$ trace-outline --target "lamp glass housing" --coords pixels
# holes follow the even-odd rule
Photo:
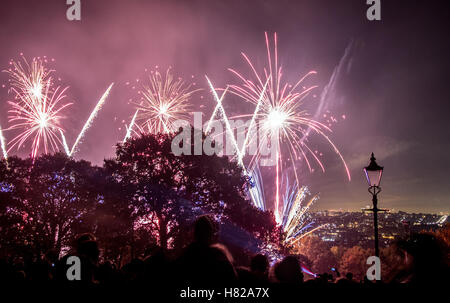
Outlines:
[[[364,170],[368,184],[371,187],[379,187],[380,185],[382,174],[382,169],[374,171],[365,169]]]
[[[373,152],[370,159],[370,162],[368,166],[364,168],[365,175],[368,183],[369,187],[379,187],[380,185],[383,169],[384,168],[380,166],[376,163],[375,159]]]

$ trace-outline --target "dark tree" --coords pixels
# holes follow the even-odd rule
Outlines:
[[[102,192],[102,200],[97,206],[95,210],[89,217],[89,225],[93,226],[93,232],[97,238],[99,245],[102,250],[102,256],[104,259],[121,263],[125,251],[133,249],[133,254],[138,255],[143,254],[145,250],[152,242],[156,242],[152,234],[147,231],[143,232],[141,227],[137,227],[135,224],[139,217],[134,206],[128,202],[130,189],[124,182],[117,182],[115,175],[103,168],[102,173],[97,183],[99,191]]]
[[[0,162],[0,249],[0,257],[22,254],[24,254],[31,249],[27,244],[23,223],[23,216],[21,212],[17,211],[22,203],[21,196],[26,185],[26,181],[28,173],[27,168],[30,164],[26,161],[14,156],[9,158],[7,162],[4,158]]]
[[[273,233],[275,224],[271,213],[260,211],[251,204],[246,195],[246,180],[240,168],[226,157],[185,155],[176,156],[172,152],[172,141],[176,134],[142,135],[117,146],[115,159],[106,160],[103,168],[91,166],[89,162],[73,160],[60,153],[38,157],[35,161],[13,157],[0,161],[0,254],[7,255],[28,253],[32,256],[39,256],[51,250],[58,253],[71,246],[71,241],[78,233],[91,232],[96,235],[104,258],[119,261],[121,257],[142,255],[147,248],[159,244],[163,249],[183,247],[189,239],[190,225],[197,216],[206,213],[213,215],[222,222],[230,222],[250,232],[252,236],[267,240]]]
[[[133,138],[124,143],[118,145],[115,159],[105,161],[106,173],[112,177],[126,199],[125,203],[131,206],[135,224],[146,224],[159,240],[160,244],[165,250],[180,232],[180,228],[193,216],[206,212],[214,214],[218,217],[225,217],[261,237],[268,235],[273,227],[273,221],[270,214],[261,212],[251,205],[245,194],[245,179],[240,168],[226,157],[219,157],[215,155],[174,155],[171,149],[172,141],[176,134],[160,134],[156,135],[143,135],[138,138]]]
[[[51,250],[59,254],[63,248],[69,245],[75,234],[91,230],[84,218],[92,212],[101,197],[95,184],[98,168],[92,167],[89,162],[70,159],[62,153],[51,155],[44,155],[38,158],[33,162],[29,159],[23,160],[16,158],[8,159],[8,167],[2,164],[2,181],[7,188],[12,188],[14,199],[7,199],[5,213],[6,221],[18,221],[15,225],[3,227],[7,230],[1,232],[9,232],[8,238],[19,231],[21,237],[14,239],[16,245],[29,247],[37,255],[44,253]],[[8,195],[8,191],[4,194]]]

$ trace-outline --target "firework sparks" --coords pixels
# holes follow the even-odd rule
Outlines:
[[[10,89],[15,95],[14,101],[8,103],[13,107],[10,111],[9,122],[15,123],[8,129],[20,129],[23,131],[9,142],[10,146],[8,151],[17,146],[18,150],[28,139],[32,138],[32,150],[31,155],[34,160],[37,155],[42,144],[45,154],[50,150],[59,151],[58,145],[62,144],[67,155],[71,156],[74,152],[77,146],[105,101],[113,84],[106,91],[89,117],[82,130],[78,136],[71,150],[69,150],[64,133],[64,131],[60,124],[60,120],[64,118],[61,113],[63,109],[73,103],[67,103],[63,104],[64,95],[67,88],[61,89],[58,87],[54,88],[53,81],[51,74],[53,70],[47,69],[44,64],[47,62],[46,56],[42,59],[38,58],[34,58],[30,64],[23,58],[24,63],[12,61],[9,63],[13,66],[5,72],[10,74]]]
[[[238,163],[243,169],[246,174],[246,170],[244,165],[242,161],[241,160],[242,158],[240,154],[240,150],[238,146],[237,142],[234,138],[234,134],[232,129],[225,111],[222,105],[222,100],[228,88],[223,93],[221,98],[219,98],[219,97],[216,90],[211,82],[208,77],[205,76],[215,99],[217,103],[216,109],[217,108],[220,110],[223,120],[225,123],[226,129],[230,138],[232,138],[231,142],[232,142],[236,155],[238,159]],[[207,128],[207,132],[209,131],[211,119],[214,117],[212,116],[208,124]],[[214,112],[213,115],[215,115]]]
[[[319,196],[315,195],[303,206],[303,204],[309,194],[310,196],[309,189],[305,186],[300,188],[296,185],[291,188],[288,185],[286,188],[286,192],[283,198],[284,205],[283,206],[282,229],[286,234],[286,241],[296,237],[298,234],[303,232],[303,229],[307,228],[310,224],[306,224],[306,217],[305,215],[309,209],[310,206],[317,200]]]
[[[307,186],[300,187],[295,183],[290,186],[288,178],[286,174],[285,192],[282,198],[283,202],[283,209],[281,215],[280,225],[282,234],[282,243],[285,245],[293,245],[302,238],[326,226],[326,225],[313,226],[315,222],[311,219],[309,209],[314,203],[319,200],[319,195],[311,195]],[[265,197],[263,181],[259,166],[256,165],[249,171],[248,194],[251,200],[256,207],[264,211],[268,209]]]
[[[50,93],[48,85],[43,92],[41,99],[34,99],[27,95],[19,95],[19,100],[7,102],[13,107],[9,112],[9,122],[15,123],[8,129],[20,129],[23,131],[9,142],[11,145],[8,151],[17,146],[18,150],[29,138],[33,138],[31,158],[36,158],[42,142],[45,154],[51,149],[54,151],[58,151],[58,143],[61,143],[57,134],[63,131],[59,121],[64,118],[61,114],[62,110],[72,103],[59,104],[65,97],[64,93],[66,89],[60,91],[57,87],[54,92]]]
[[[56,151],[61,142],[58,136],[58,132],[64,132],[59,121],[64,118],[62,111],[72,103],[63,103],[64,95],[67,88],[61,89],[59,87],[53,88],[53,84],[51,74],[52,70],[47,69],[44,65],[45,59],[34,58],[30,64],[23,58],[24,64],[19,62],[11,61],[12,68],[6,71],[10,76],[10,91],[14,93],[14,100],[8,102],[12,108],[9,112],[9,122],[13,123],[7,130],[19,129],[21,132],[9,142],[10,146],[8,152],[16,146],[18,150],[23,146],[28,139],[32,139],[32,144],[31,157],[34,159],[37,155],[42,144],[45,154],[51,150]]]
[[[33,58],[30,64],[22,55],[23,62],[17,61],[10,61],[11,68],[5,72],[9,73],[11,89],[17,94],[27,96],[28,98],[32,98],[39,102],[42,98],[44,89],[48,88],[52,88],[53,83],[52,82],[51,73],[54,71],[49,69],[43,64],[47,62],[46,56],[42,59],[38,58]]]
[[[81,131],[77,137],[75,142],[72,147],[70,151],[69,156],[72,156],[75,151],[77,146],[91,125],[93,121],[104,104],[107,98],[114,83],[111,83],[100,99],[84,125]]]
[[[250,170],[249,175],[249,185],[248,192],[251,200],[256,207],[264,211],[266,210],[266,203],[264,189],[263,180],[259,166],[257,164]]]
[[[190,85],[186,85],[182,78],[174,79],[170,68],[166,71],[165,78],[158,71],[152,72],[149,78],[149,84],[144,86],[140,92],[142,99],[136,104],[138,113],[136,117],[136,121],[141,121],[140,128],[147,129],[149,133],[168,133],[173,131],[175,121],[189,118],[187,114],[190,106],[188,102],[190,97],[200,89],[192,90]],[[133,126],[130,125],[129,129]]]
[[[219,99],[216,91],[213,86],[211,82],[207,76],[205,76],[210,87],[213,93],[214,99],[215,99],[217,104],[216,105],[208,123],[206,127],[205,132],[207,133],[210,131],[213,120],[220,110],[220,111],[224,117],[224,119],[228,120],[226,113],[222,105],[223,100],[228,90],[228,85],[226,88],[222,93],[222,94]]]
[[[292,245],[305,236],[314,232],[319,229],[324,227],[325,225],[314,227],[314,223],[311,218],[308,212],[311,206],[319,199],[319,195],[311,195],[307,186],[302,186],[301,188],[296,184],[292,186],[289,185],[289,181],[287,181],[285,193],[283,197],[283,208],[281,225],[284,236],[283,243]]]
[[[70,156],[70,152],[66,139],[62,130],[60,130],[61,139],[63,144],[64,149],[67,155]]]
[[[340,152],[327,134],[332,131],[328,126],[310,117],[304,106],[304,100],[316,86],[305,86],[306,79],[317,72],[311,71],[292,85],[282,79],[283,71],[278,61],[277,37],[274,33],[274,55],[272,52],[267,33],[265,33],[268,63],[263,73],[259,73],[247,55],[242,53],[245,60],[248,64],[256,81],[251,81],[235,70],[228,69],[242,81],[242,85],[230,85],[231,92],[239,96],[248,102],[256,105],[257,110],[251,115],[241,115],[237,117],[251,117],[257,121],[257,126],[262,130],[263,134],[260,145],[267,144],[267,138],[273,138],[276,143],[276,180],[275,215],[277,222],[281,224],[283,206],[280,205],[279,176],[281,172],[282,157],[281,146],[286,143],[288,154],[293,166],[296,160],[304,160],[311,172],[313,170],[312,161],[316,162],[324,172],[324,166],[321,160],[308,145],[309,132],[316,133],[330,145],[341,160],[345,168],[349,181],[351,177],[347,166]],[[245,156],[245,145],[243,150],[240,154],[240,158]],[[258,154],[251,161],[258,159]],[[298,184],[298,178],[296,173],[296,179]]]
[[[219,99],[217,91],[212,84],[209,78],[205,76],[215,99],[217,103],[213,112],[207,124],[205,131],[206,135],[210,131],[212,122],[215,117],[220,113],[222,119],[225,123],[229,137],[230,138],[236,153],[238,163],[243,170],[244,175],[249,175],[243,162],[243,158],[245,154],[245,150],[251,133],[252,128],[255,126],[255,116],[252,117],[248,130],[243,143],[241,149],[239,149],[237,140],[235,139],[233,131],[231,128],[228,117],[224,108],[222,104],[224,98],[228,90],[228,86],[223,90],[222,94]],[[259,97],[259,101],[263,98],[266,87],[269,79],[268,78]],[[259,102],[256,107],[255,112],[257,112],[259,107]]]
[[[6,160],[8,159],[8,155],[6,147],[6,143],[1,126],[0,127],[0,144],[2,151],[4,159]]]
[[[133,130],[133,128],[135,124],[136,118],[138,114],[139,110],[136,110],[135,114],[133,116],[129,126],[126,126],[127,131],[125,136],[123,140],[123,143],[129,138],[131,137],[131,134]]]

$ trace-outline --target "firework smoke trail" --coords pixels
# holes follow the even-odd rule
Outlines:
[[[335,100],[339,98],[336,94],[338,79],[341,78],[343,73],[349,71],[351,67],[352,60],[351,55],[353,47],[353,42],[350,42],[346,48],[343,55],[340,60],[338,64],[334,69],[329,81],[321,93],[316,112],[313,119],[318,119],[321,113],[327,111],[327,105],[329,104],[328,100]],[[307,133],[309,133],[309,129]]]
[[[141,92],[142,98],[136,105],[139,112],[136,118],[137,121],[142,121],[141,128],[147,128],[149,133],[167,133],[173,131],[173,123],[178,120],[189,118],[187,113],[190,106],[188,102],[191,96],[201,89],[191,90],[191,85],[186,85],[184,81],[180,78],[175,80],[169,67],[164,78],[158,71],[152,73],[149,79],[149,85],[144,86]]]
[[[107,90],[104,93],[97,104],[87,120],[78,136],[70,151],[69,156],[72,156],[77,146],[84,135],[91,125],[94,119],[102,107],[106,100],[114,83],[111,83]]]
[[[344,72],[344,68],[347,73],[348,73],[351,67],[352,60],[351,55],[353,47],[353,42],[350,42],[346,48],[343,55],[338,64],[335,68],[329,81],[323,90],[320,96],[320,101],[313,119],[317,119],[319,117],[320,113],[326,110],[326,105],[329,104],[328,100],[336,100],[337,98],[335,93],[338,80]],[[336,153],[340,157],[341,161],[344,165],[347,176],[350,181],[351,177],[349,169],[342,155],[337,148],[327,136],[324,137],[330,144],[333,148]],[[308,128],[303,139],[307,138],[312,128]]]
[[[241,53],[251,70],[256,82],[251,81],[233,69],[228,69],[242,81],[242,85],[230,85],[231,92],[247,101],[260,107],[260,111],[253,113],[252,118],[258,119],[258,125],[263,132],[263,138],[273,137],[277,143],[277,175],[276,179],[277,193],[275,200],[275,215],[279,224],[281,219],[279,200],[279,173],[281,172],[282,154],[280,149],[282,141],[286,144],[293,167],[296,160],[303,159],[311,172],[313,170],[310,158],[318,164],[323,171],[325,170],[322,162],[307,144],[307,134],[311,130],[326,140],[331,146],[334,152],[338,154],[350,179],[349,171],[344,159],[335,145],[325,132],[331,132],[331,128],[316,120],[311,118],[302,106],[305,98],[316,86],[305,87],[303,84],[309,76],[317,73],[314,71],[310,71],[293,85],[282,81],[282,67],[278,65],[277,35],[274,33],[274,56],[272,53],[267,33],[265,33],[268,63],[262,74],[258,73],[252,62],[246,54]],[[264,81],[268,81],[268,88],[264,89]],[[258,157],[253,156],[251,163]],[[296,171],[294,171],[297,182],[298,178]],[[240,117],[251,116],[249,115],[241,115]],[[262,93],[264,98],[259,98]]]

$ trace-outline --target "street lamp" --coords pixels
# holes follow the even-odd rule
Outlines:
[[[369,211],[373,212],[374,216],[374,231],[375,251],[375,255],[379,258],[378,234],[378,221],[377,212],[388,211],[384,209],[379,209],[377,206],[378,201],[377,196],[381,191],[380,185],[383,169],[383,168],[376,163],[375,158],[372,152],[369,165],[364,168],[365,175],[369,186],[368,190],[372,195],[373,209],[364,209],[365,211]]]

